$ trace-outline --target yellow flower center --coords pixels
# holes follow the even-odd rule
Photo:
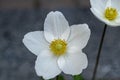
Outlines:
[[[65,53],[67,49],[67,44],[65,40],[58,39],[53,41],[52,41],[49,47],[50,47],[50,49],[55,55],[59,56]]]
[[[105,11],[105,18],[109,20],[113,20],[116,19],[116,18],[118,14],[117,10],[114,8],[108,7]]]

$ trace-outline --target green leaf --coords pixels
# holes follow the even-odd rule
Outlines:
[[[74,80],[84,80],[84,78],[80,75],[77,75],[73,76]]]
[[[64,77],[62,75],[58,75],[56,78],[56,80],[64,80]]]

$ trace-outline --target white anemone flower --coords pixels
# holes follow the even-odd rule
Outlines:
[[[106,24],[110,26],[116,27],[114,26],[120,26],[120,0],[90,0],[91,6],[91,10],[94,15],[100,20]]]
[[[48,79],[53,78],[61,73],[62,71],[67,74],[76,75],[81,73],[83,69],[84,69],[87,67],[88,63],[87,57],[85,53],[82,52],[82,49],[86,46],[90,36],[90,30],[87,24],[72,25],[70,28],[69,25],[67,21],[61,12],[57,11],[53,12],[50,12],[47,16],[44,23],[44,31],[35,31],[27,33],[24,37],[23,42],[26,47],[34,54],[38,56],[37,57],[35,64],[35,69],[38,76],[42,76],[44,79]]]

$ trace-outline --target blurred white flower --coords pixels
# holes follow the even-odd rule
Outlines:
[[[91,10],[94,15],[100,20],[106,24],[114,27],[116,26],[120,26],[120,0],[90,0],[91,6]]]
[[[54,12],[50,12],[47,16],[45,20],[44,27],[44,31],[36,31],[27,33],[24,37],[23,42],[26,47],[34,54],[37,55],[37,59],[35,63],[35,69],[38,76],[42,76],[44,79],[48,79],[53,78],[61,73],[62,71],[67,74],[76,75],[81,73],[83,69],[87,68],[88,62],[86,54],[83,53],[82,50],[86,45],[89,39],[90,35],[90,30],[87,24],[72,25],[70,28],[69,25],[67,21],[61,12],[56,11]]]

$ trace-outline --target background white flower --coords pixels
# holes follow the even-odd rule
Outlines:
[[[120,26],[120,0],[90,0],[91,5],[91,9],[90,9],[95,16],[100,20],[108,25],[115,27],[116,26]]]
[[[53,78],[61,73],[62,71],[67,74],[76,75],[81,73],[83,69],[87,68],[88,62],[86,54],[83,53],[82,50],[86,45],[89,39],[90,35],[90,30],[87,24],[72,25],[70,28],[69,25],[67,21],[61,12],[56,11],[54,12],[50,12],[47,16],[45,20],[44,27],[44,31],[36,31],[27,33],[24,37],[23,42],[28,49],[34,54],[37,55],[37,59],[35,63],[35,69],[38,76],[42,76],[44,79],[48,79]]]

